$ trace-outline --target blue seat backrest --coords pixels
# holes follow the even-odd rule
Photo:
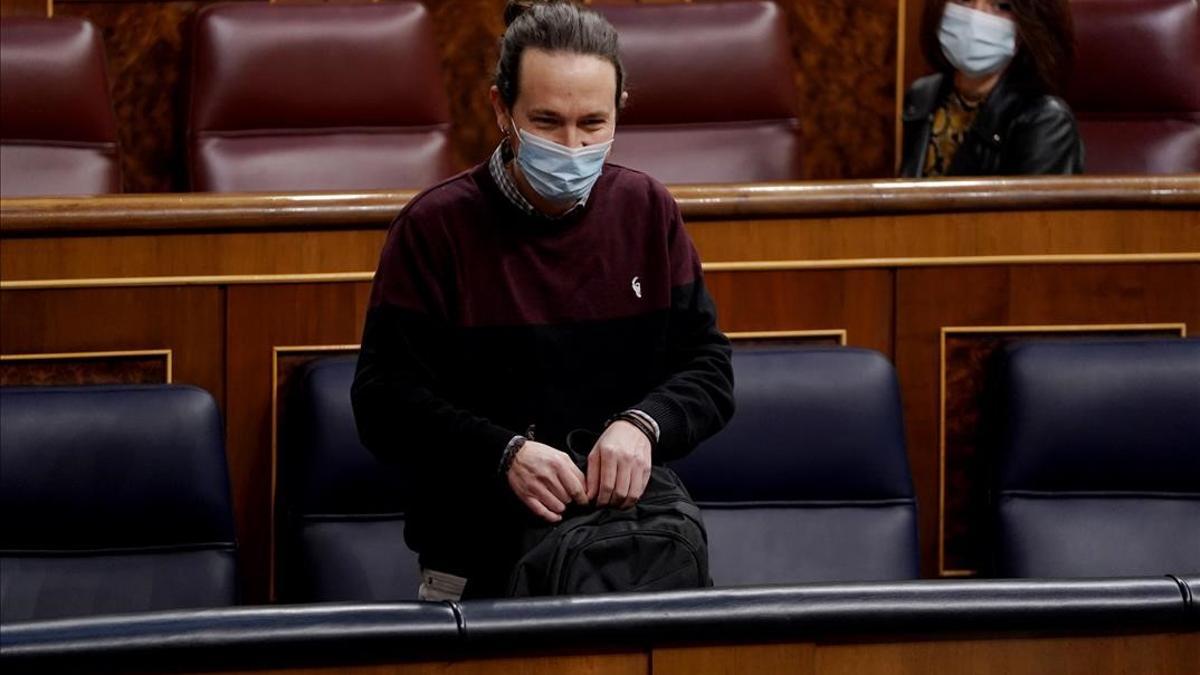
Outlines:
[[[1119,342],[1071,342],[1019,343],[1008,350],[999,370],[999,429],[996,545],[998,573],[1009,577],[1064,577],[1144,575],[1200,571],[1200,340],[1146,340]]]
[[[281,428],[279,455],[279,541],[278,572],[280,600],[298,602],[343,601],[372,601],[414,599],[420,579],[416,555],[404,544],[404,486],[397,468],[380,463],[359,441],[350,399],[356,356],[324,358],[305,365],[295,377],[287,397]]]
[[[236,545],[221,422],[216,403],[207,392],[187,385],[9,388],[0,391],[0,616],[7,622],[83,615],[230,605],[237,601]]]
[[[799,347],[784,349],[736,349],[733,358],[737,412],[727,427],[674,466],[702,508],[709,535],[712,575],[717,586],[816,581],[907,579],[918,576],[916,509],[906,451],[898,386],[893,367],[882,354],[864,349]]]

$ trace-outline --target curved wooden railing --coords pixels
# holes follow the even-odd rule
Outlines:
[[[1083,209],[1200,209],[1200,175],[1146,176],[945,179],[916,181],[882,180],[675,186],[671,188],[687,220],[697,220],[940,212]],[[385,228],[395,215],[417,192],[411,191],[376,190],[372,191],[315,193],[191,193],[0,199],[0,237],[55,236],[76,234],[267,230],[362,229]]]

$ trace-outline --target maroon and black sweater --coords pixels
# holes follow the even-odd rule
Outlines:
[[[611,415],[635,407],[654,417],[662,431],[654,461],[677,459],[723,426],[734,411],[729,343],[717,328],[715,307],[703,284],[700,262],[672,197],[662,185],[641,172],[607,164],[585,206],[557,221],[524,214],[505,197],[484,164],[427,190],[408,204],[391,225],[374,281],[352,395],[362,442],[383,460],[400,462],[413,484],[405,538],[426,566],[471,577],[483,566],[494,570],[504,559],[514,531],[528,515],[497,474],[502,453],[510,439],[536,424],[538,441],[562,448],[567,433],[579,427],[599,431]]]

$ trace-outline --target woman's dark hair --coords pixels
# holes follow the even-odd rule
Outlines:
[[[1009,0],[1017,29],[1017,53],[1009,67],[1011,75],[1016,77],[1024,85],[1049,94],[1060,94],[1069,76],[1074,57],[1074,31],[1068,0]],[[948,73],[953,71],[953,67],[942,54],[938,34],[947,0],[931,0],[925,5],[921,29],[921,47],[928,61],[941,72]]]
[[[595,56],[608,61],[614,66],[616,77],[616,106],[620,107],[621,94],[624,90],[624,69],[619,57],[617,32],[607,20],[596,12],[582,8],[566,0],[509,0],[504,12],[506,30],[500,42],[500,53],[495,76],[495,84],[504,103],[511,109],[519,94],[519,72],[522,55],[528,47],[553,52],[564,52]]]

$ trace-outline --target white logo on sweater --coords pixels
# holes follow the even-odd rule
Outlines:
[[[641,299],[642,295],[641,285],[639,281],[639,277],[635,276],[631,282],[631,286],[637,298]]]

